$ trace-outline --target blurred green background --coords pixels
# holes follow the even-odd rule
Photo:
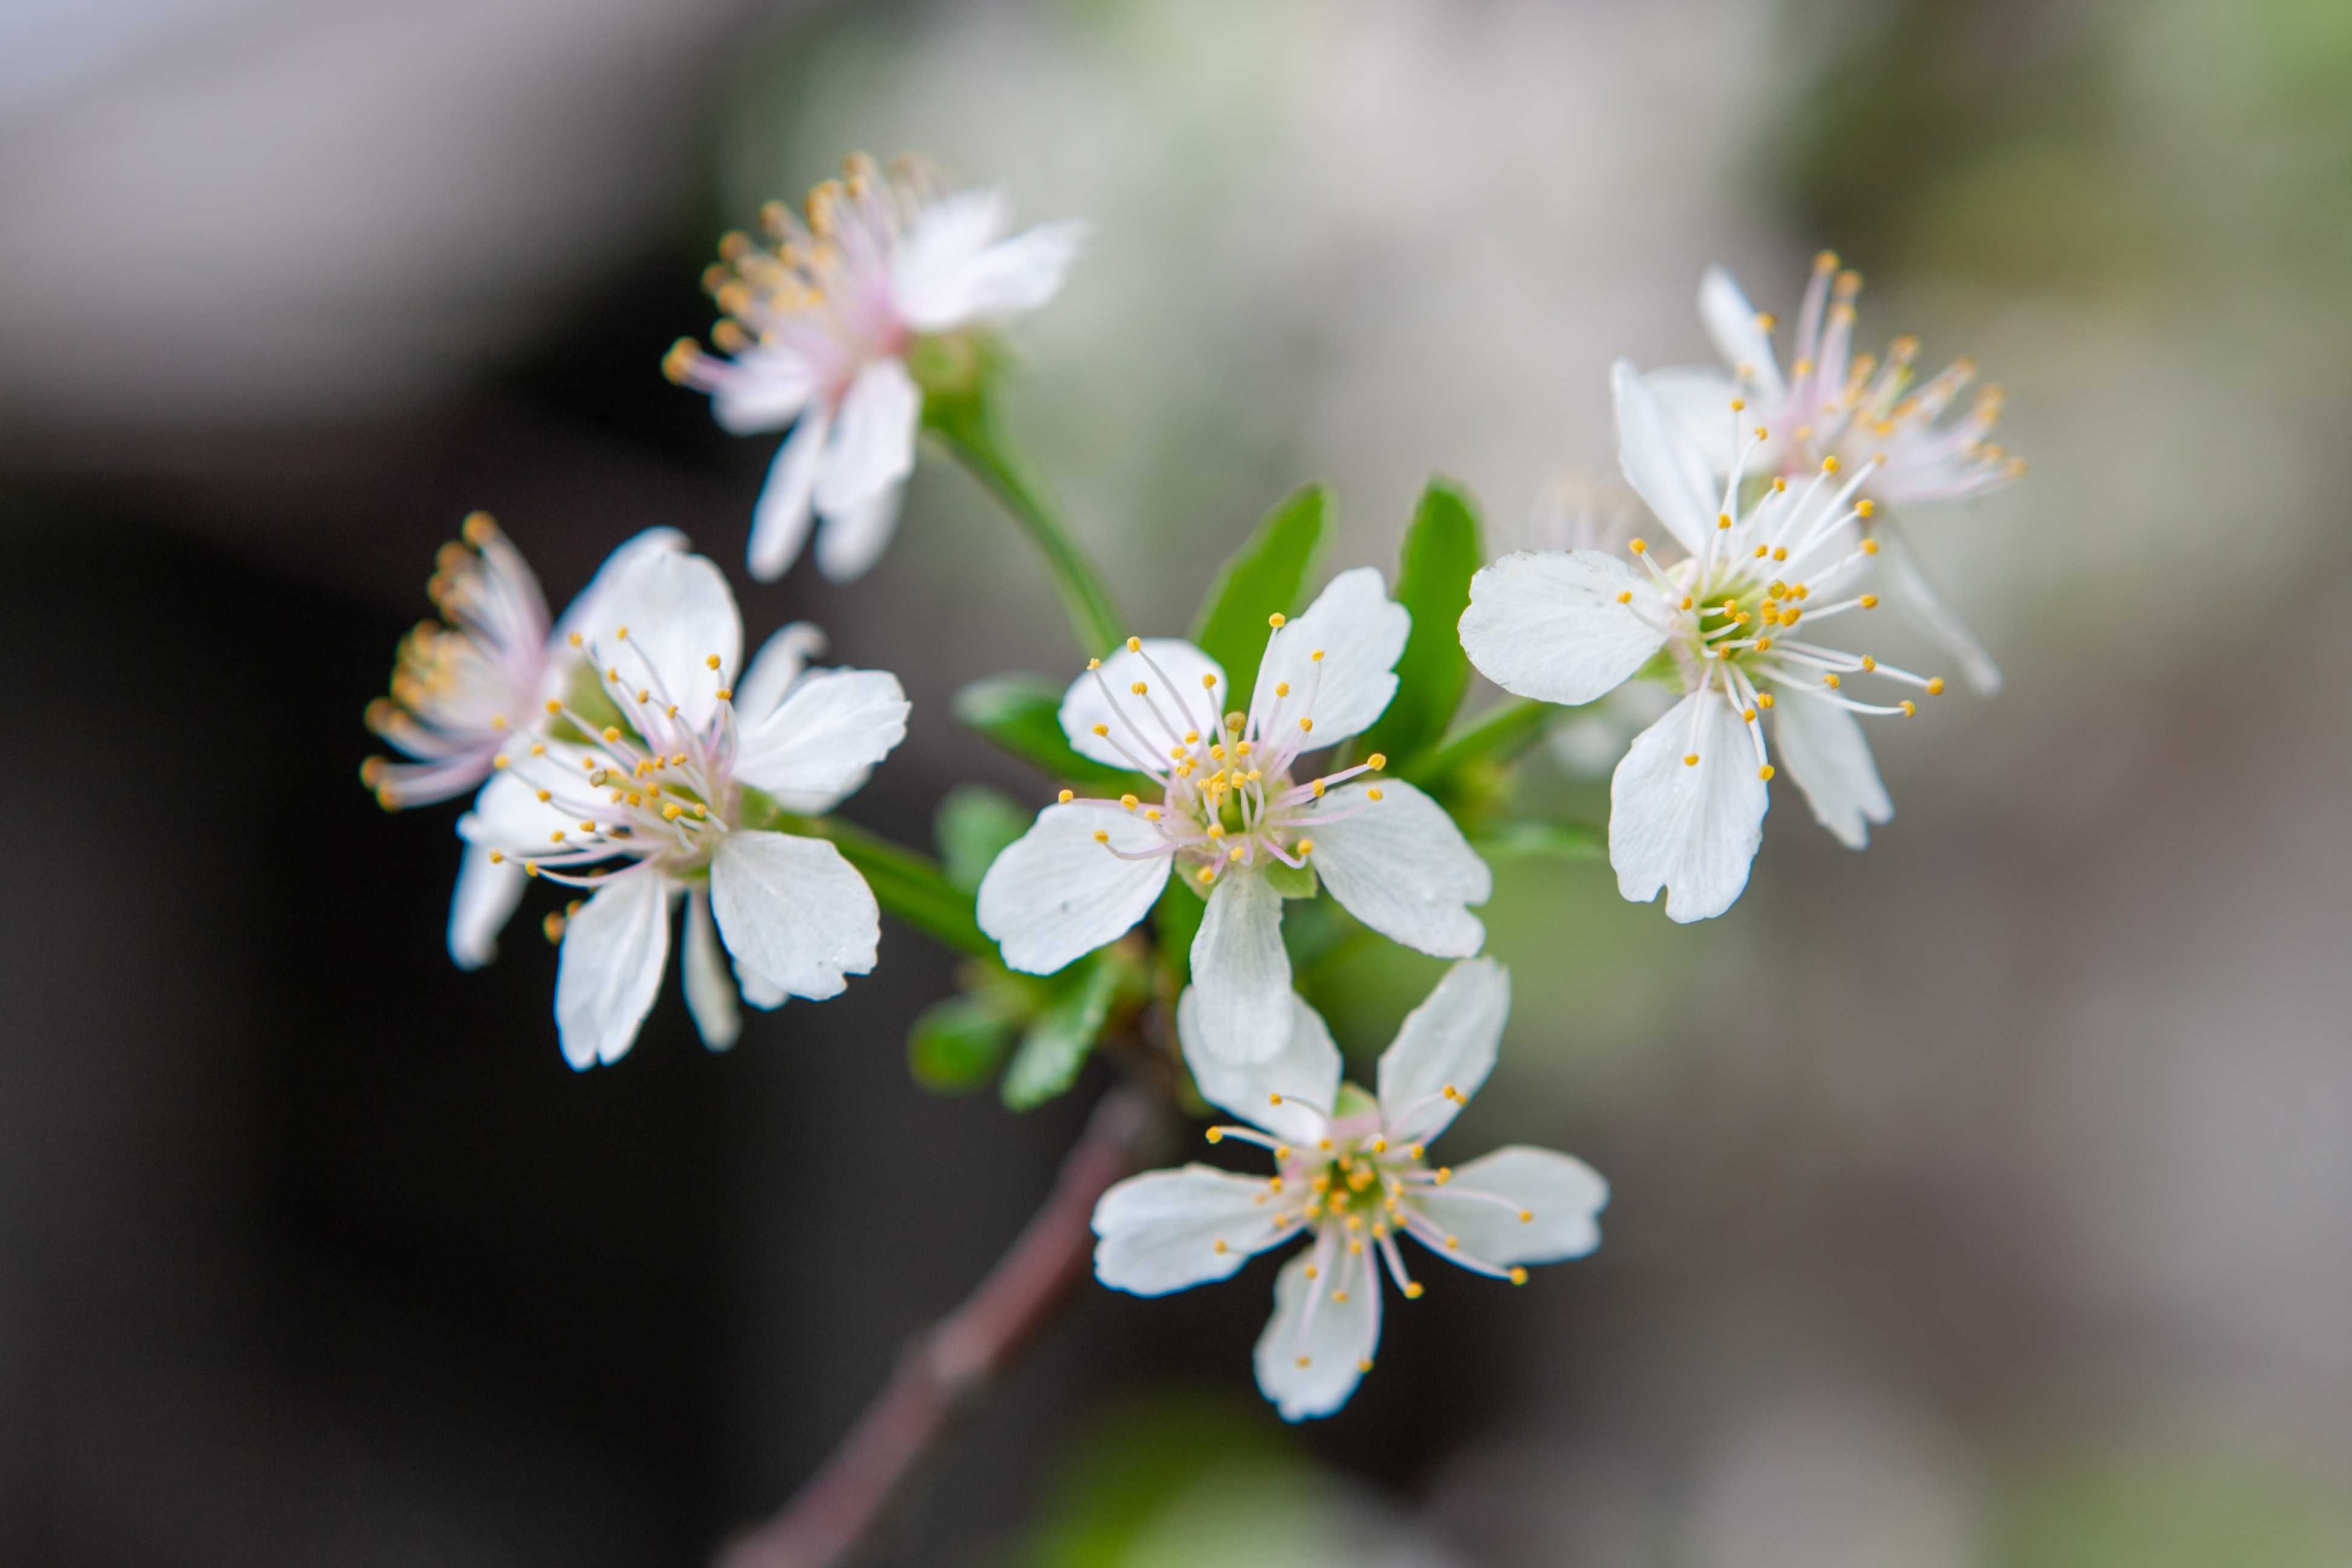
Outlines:
[[[1341,533],[1326,566],[1385,565],[1432,471],[1469,488],[1497,550],[1547,538],[1546,487],[1611,473],[1606,366],[1705,360],[1695,289],[1713,261],[1784,316],[1823,245],[1863,271],[1862,342],[1920,333],[1930,365],[1967,352],[2011,394],[2001,439],[2034,465],[2025,483],[1912,531],[2009,683],[1874,736],[1899,816],[1857,857],[1780,798],[1747,897],[1696,929],[1620,901],[1604,865],[1507,865],[1487,921],[1518,996],[1502,1068],[1459,1136],[1571,1149],[1613,1181],[1601,1251],[1513,1293],[1449,1278],[1390,1318],[1380,1371],[1335,1421],[1286,1430],[1247,1381],[1272,1270],[1164,1303],[1087,1293],[877,1542],[875,1562],[1132,1565],[1192,1563],[2312,1568],[2352,1561],[2352,923],[2344,432],[2352,419],[2352,7],[2327,0],[1080,0],[866,5],[23,0],[0,19],[0,541],[28,815],[8,875],[0,1202],[0,1555],[14,1563],[689,1562],[798,1484],[916,1330],[974,1280],[1038,1196],[1079,1111],[929,1098],[904,1073],[906,1024],[950,984],[947,961],[893,930],[881,981],[755,1022],[730,1058],[706,1058],[670,999],[622,1067],[573,1079],[545,1016],[553,957],[520,926],[496,971],[457,977],[440,950],[446,815],[383,820],[354,784],[361,725],[439,542],[474,505],[494,510],[562,597],[628,531],[675,522],[736,576],[751,628],[817,619],[840,661],[898,670],[918,705],[910,739],[850,814],[911,840],[954,783],[1043,789],[952,723],[950,695],[983,674],[1070,668],[1057,606],[982,494],[942,462],[919,471],[899,542],[866,581],[750,585],[738,565],[768,443],[728,439],[656,368],[669,341],[709,325],[694,283],[717,236],[862,149],[918,152],[1095,235],[1063,298],[1022,324],[1009,421],[1144,629],[1176,627],[1259,513],[1306,479],[1337,487]],[[1344,1044],[1376,1051],[1439,966],[1378,947],[1314,977]],[[1607,763],[1568,742],[1527,770],[1528,801],[1599,818]]]

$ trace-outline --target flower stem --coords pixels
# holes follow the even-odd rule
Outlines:
[[[992,402],[983,389],[960,395],[926,397],[924,425],[985,489],[994,495],[1037,549],[1059,595],[1082,652],[1090,657],[1105,656],[1128,633],[1126,621],[1097,569],[1056,516],[1038,488],[1007,449]]]
[[[1148,1090],[1123,1085],[1098,1103],[1079,1142],[1073,1147],[1043,1205],[977,1289],[955,1311],[916,1337],[889,1381],[822,1468],[778,1514],[732,1541],[719,1558],[720,1568],[827,1568],[852,1554],[951,1423],[1015,1357],[1082,1276],[1091,1246],[1091,1212],[1104,1190],[1134,1169],[1162,1131],[1164,1111]]]

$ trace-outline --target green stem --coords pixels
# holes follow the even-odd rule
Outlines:
[[[1037,549],[1059,595],[1082,651],[1090,657],[1106,656],[1127,634],[1127,623],[1098,572],[1057,518],[1034,481],[1008,451],[984,391],[961,395],[927,397],[924,416],[927,426],[973,477],[995,496]]]
[[[1569,710],[1530,700],[1517,700],[1493,710],[1416,762],[1406,773],[1410,782],[1427,787],[1439,783],[1467,765],[1480,762],[1504,763],[1513,759],[1537,742],[1554,718]]]

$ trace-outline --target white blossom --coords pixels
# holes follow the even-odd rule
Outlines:
[[[1570,705],[1591,703],[1638,674],[1653,674],[1680,693],[1680,700],[1635,738],[1612,777],[1611,854],[1624,897],[1645,903],[1665,889],[1669,917],[1684,922],[1720,915],[1744,889],[1769,802],[1768,712],[1782,759],[1819,820],[1849,847],[1863,847],[1869,826],[1893,815],[1855,714],[1913,716],[1916,701],[1863,702],[1844,688],[1864,673],[1937,695],[1945,683],[1813,640],[1816,625],[1879,605],[1861,582],[1882,546],[1863,531],[1875,504],[1857,494],[1876,470],[1872,458],[1850,469],[1832,454],[1807,479],[1772,478],[1752,506],[1742,501],[1746,465],[1772,437],[1767,426],[1751,424],[1719,492],[1706,462],[1628,363],[1613,368],[1621,463],[1628,481],[1687,553],[1667,567],[1643,539],[1629,542],[1630,562],[1594,551],[1519,552],[1476,573],[1459,629],[1467,656],[1491,679],[1519,696]],[[1726,399],[1727,421],[1745,413],[1737,397]]]
[[[1990,440],[2003,402],[2000,387],[1984,386],[1958,416],[1946,419],[1977,374],[1973,361],[1961,358],[1921,384],[1915,379],[1919,341],[1908,335],[1895,339],[1884,358],[1852,352],[1861,278],[1825,250],[1817,256],[1795,328],[1792,362],[1785,375],[1771,342],[1778,318],[1757,310],[1724,268],[1708,269],[1698,294],[1701,318],[1728,368],[1675,367],[1650,373],[1651,388],[1721,478],[1738,452],[1737,424],[1721,416],[1726,402],[1738,395],[1772,436],[1748,458],[1748,472],[1802,478],[1834,456],[1852,472],[1874,465],[1864,496],[1906,515],[1916,505],[1974,499],[2022,477],[2027,464]],[[1936,593],[1890,517],[1883,512],[1871,528],[1885,546],[1885,583],[1894,603],[1958,665],[1973,687],[1989,693],[2000,688],[1999,670],[1979,642]]]
[[[886,174],[863,155],[849,160],[845,178],[818,185],[807,198],[805,221],[777,202],[761,213],[774,249],[732,233],[707,280],[726,317],[711,334],[718,355],[681,339],[665,361],[665,372],[676,382],[710,394],[717,422],[736,435],[793,427],[776,457],[755,510],[748,559],[753,577],[778,578],[798,557],[814,520],[823,519],[815,547],[818,569],[837,581],[857,578],[877,560],[896,527],[904,482],[912,469],[923,395],[906,363],[919,340],[998,321],[1041,306],[1058,290],[1084,233],[1076,222],[1045,224],[1007,238],[1008,204],[993,190],[941,195],[921,169],[898,164]]]
[[[736,988],[757,1006],[776,1006],[787,996],[829,998],[874,965],[878,937],[878,908],[865,880],[831,842],[762,826],[767,805],[807,815],[831,810],[903,738],[908,705],[895,677],[880,671],[803,668],[814,637],[800,626],[778,633],[740,677],[741,629],[733,598],[718,569],[701,557],[669,552],[638,561],[600,605],[604,617],[572,635],[623,722],[604,721],[562,697],[547,699],[536,724],[493,758],[499,771],[458,830],[492,859],[591,894],[563,920],[555,1007],[565,1057],[576,1068],[617,1060],[631,1046],[667,969],[672,903],[686,902],[686,999],[707,1044],[722,1049],[737,1037]]]
[[[463,523],[462,542],[444,545],[426,589],[443,620],[420,624],[400,644],[389,696],[372,702],[365,716],[370,728],[409,760],[370,758],[362,777],[388,811],[438,803],[474,789],[490,775],[494,759],[550,698],[562,694],[582,662],[569,634],[598,616],[598,605],[635,562],[650,552],[679,550],[685,539],[672,528],[647,529],[616,551],[552,627],[539,583],[523,558],[487,513],[474,512]],[[468,848],[462,860],[446,939],[454,960],[463,968],[478,968],[494,957],[496,938],[521,896],[521,873],[489,861],[486,851]]]
[[[1247,1124],[1212,1128],[1209,1140],[1249,1142],[1270,1149],[1277,1168],[1272,1178],[1250,1177],[1197,1163],[1129,1178],[1104,1194],[1094,1214],[1096,1274],[1107,1286],[1150,1297],[1233,1276],[1252,1256],[1303,1236],[1311,1242],[1279,1271],[1274,1314],[1256,1344],[1258,1385],[1287,1420],[1328,1415],[1341,1406],[1373,1363],[1381,1333],[1382,1268],[1407,1300],[1422,1296],[1397,1243],[1406,1236],[1459,1268],[1522,1284],[1529,1264],[1581,1257],[1596,1247],[1608,1184],[1583,1162],[1544,1149],[1512,1145],[1456,1168],[1430,1164],[1427,1150],[1492,1072],[1509,1005],[1508,974],[1490,959],[1457,963],[1405,1023],[1379,1062],[1376,1095],[1341,1082],[1341,1059],[1320,1016],[1293,995],[1282,1050],[1271,1058],[1248,1062],[1217,1047],[1196,986],[1179,999],[1180,1043],[1203,1097]]]
[[[979,890],[977,919],[1013,970],[1048,974],[1127,932],[1152,906],[1176,867],[1208,898],[1205,914],[1191,950],[1192,973],[1218,1048],[1262,1060],[1279,1053],[1290,1027],[1290,965],[1281,937],[1282,879],[1299,887],[1308,867],[1350,914],[1392,940],[1438,956],[1466,957],[1483,946],[1484,926],[1468,909],[1490,897],[1492,876],[1443,808],[1409,783],[1372,779],[1386,764],[1378,752],[1355,766],[1315,774],[1300,765],[1302,756],[1366,731],[1386,709],[1398,685],[1393,668],[1410,632],[1410,613],[1389,599],[1377,569],[1343,572],[1295,622],[1276,614],[1249,703],[1239,708],[1223,670],[1202,650],[1181,640],[1134,638],[1069,687],[1058,716],[1071,744],[1087,758],[1147,775],[1158,798],[1077,799],[1070,790],[992,864]]]

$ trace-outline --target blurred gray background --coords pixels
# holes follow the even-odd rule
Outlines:
[[[2011,392],[2003,436],[2032,477],[1914,533],[2010,681],[1876,736],[1899,816],[1856,857],[1780,799],[1748,897],[1697,929],[1619,901],[1605,866],[1515,869],[1488,920],[1520,995],[1500,1075],[1461,1135],[1572,1149],[1614,1181],[1602,1251],[1512,1293],[1448,1278],[1391,1321],[1380,1372],[1337,1420],[1286,1431],[1247,1382],[1272,1271],[1164,1303],[1087,1291],[877,1545],[887,1563],[1802,1565],[2334,1564],[2352,1561],[2352,1070],[2345,431],[2352,418],[2352,11],[2337,0],[1073,0],[841,6],[606,0],[13,0],[0,17],[0,600],[17,736],[0,957],[0,1560],[56,1564],[689,1563],[803,1479],[916,1330],[975,1280],[1039,1196],[1093,1089],[1026,1118],[912,1086],[902,1037],[950,965],[891,927],[880,981],[757,1021],[730,1057],[706,1056],[670,995],[624,1065],[573,1078],[547,1016],[554,957],[520,921],[495,970],[457,975],[439,945],[455,810],[384,818],[357,785],[362,710],[463,512],[493,510],[562,600],[627,532],[672,522],[737,574],[751,630],[815,618],[842,661],[898,670],[917,704],[911,737],[850,814],[916,842],[950,783],[1043,788],[953,725],[947,700],[967,679],[1071,662],[1054,600],[972,486],[927,463],[897,547],[863,583],[748,584],[737,566],[769,443],[728,439],[656,368],[669,341],[709,326],[695,280],[717,237],[859,149],[929,152],[1034,216],[1085,216],[1096,237],[1062,300],[1026,321],[1012,424],[1145,627],[1174,627],[1260,511],[1306,478],[1338,485],[1344,531],[1328,566],[1391,563],[1414,491],[1440,469],[1479,495],[1497,549],[1527,540],[1547,483],[1610,470],[1606,364],[1706,358],[1692,297],[1714,260],[1784,313],[1824,244],[1864,271],[1863,342],[1918,331],[1931,365],[1967,351]],[[1328,994],[1350,1048],[1377,1049],[1436,968],[1381,958]],[[1597,818],[1606,785],[1570,747],[1529,770],[1532,798]]]

